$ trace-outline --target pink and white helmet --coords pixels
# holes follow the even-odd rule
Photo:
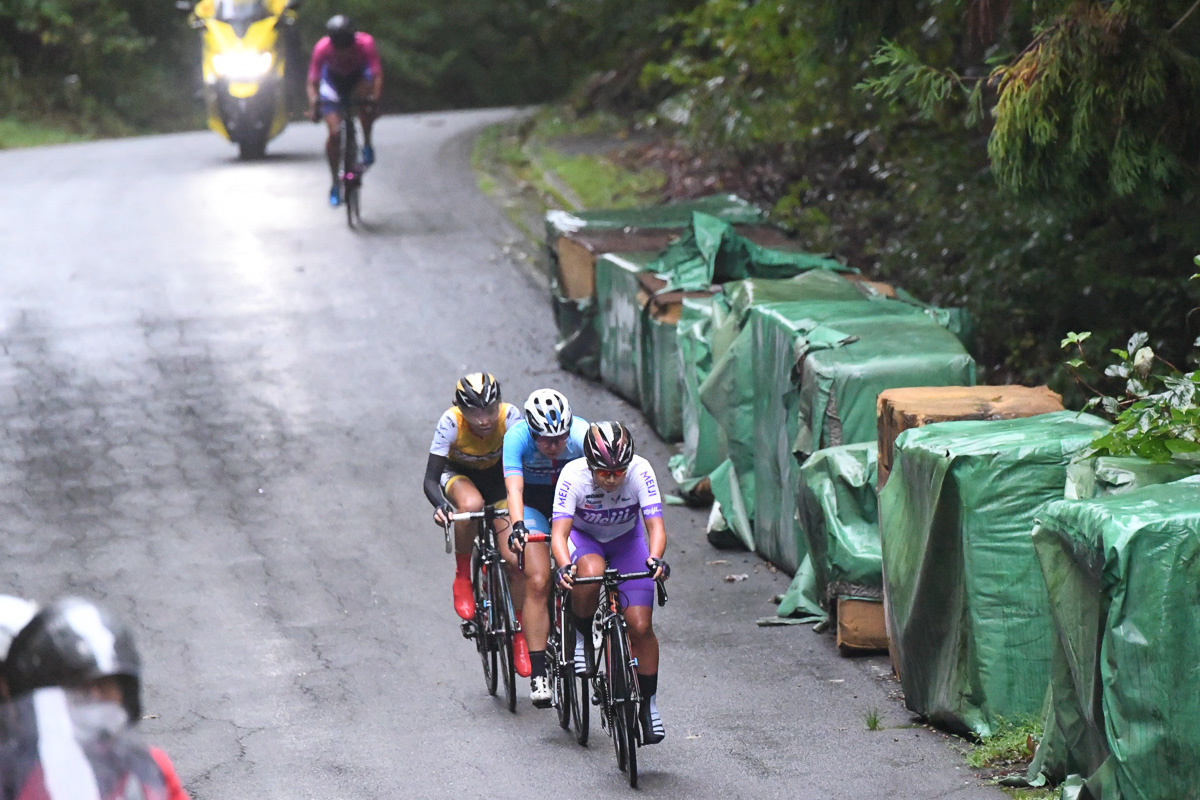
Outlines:
[[[584,439],[583,446],[584,456],[590,469],[619,470],[627,468],[634,456],[634,441],[631,433],[622,423],[614,421],[605,421],[591,424]]]

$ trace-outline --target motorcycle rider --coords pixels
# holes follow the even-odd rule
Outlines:
[[[323,117],[329,129],[325,148],[333,180],[329,201],[333,207],[340,204],[340,188],[338,184],[339,132],[341,121],[339,101],[349,94],[364,101],[359,107],[358,114],[363,130],[362,162],[365,167],[374,163],[372,132],[382,91],[382,67],[373,36],[357,30],[349,18],[340,14],[329,18],[326,27],[327,35],[319,40],[314,47],[308,71],[306,88],[309,104],[309,116],[315,122]]]
[[[70,597],[55,601],[39,610],[13,640],[4,665],[5,673],[13,698],[19,698],[46,687],[60,687],[124,711],[125,729],[134,725],[141,719],[140,659],[130,628],[108,611],[87,600]],[[189,800],[170,759],[160,748],[148,747],[149,754],[161,772],[165,784],[167,800]]]

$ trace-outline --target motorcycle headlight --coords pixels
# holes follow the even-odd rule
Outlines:
[[[266,74],[272,65],[272,54],[268,52],[243,51],[219,54],[213,55],[213,67],[217,74],[233,82],[250,82],[258,80]]]

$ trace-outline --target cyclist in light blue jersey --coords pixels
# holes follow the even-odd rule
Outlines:
[[[551,705],[551,693],[546,676],[545,651],[549,629],[548,598],[551,587],[549,546],[545,543],[527,542],[526,538],[531,531],[550,535],[549,522],[558,475],[567,463],[583,456],[583,441],[588,429],[587,421],[573,416],[567,399],[554,389],[540,389],[530,395],[524,406],[524,418],[505,433],[503,449],[503,468],[512,531],[508,544],[511,551],[525,551],[523,612],[520,617],[530,662],[531,699],[536,707],[545,708]]]

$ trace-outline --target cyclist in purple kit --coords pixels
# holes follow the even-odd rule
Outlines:
[[[314,122],[323,117],[327,124],[328,134],[325,148],[333,180],[329,201],[333,207],[340,204],[340,188],[338,184],[339,132],[341,121],[340,100],[350,94],[365,102],[359,107],[358,114],[363,130],[362,164],[369,167],[374,161],[372,131],[382,90],[382,66],[373,36],[357,30],[350,19],[343,15],[335,15],[326,24],[327,35],[318,41],[314,47],[308,71],[306,88],[309,105],[309,115]]]
[[[654,470],[646,459],[635,455],[632,434],[619,422],[591,423],[583,441],[584,457],[569,463],[561,472],[556,487],[553,510],[551,550],[558,566],[556,582],[569,589],[575,577],[602,576],[606,563],[622,573],[652,570],[654,577],[623,583],[621,594],[642,700],[639,717],[644,745],[660,742],[666,734],[656,703],[659,648],[652,624],[654,580],[669,578],[670,570],[663,558],[666,542],[662,503]],[[590,585],[572,589],[572,610],[577,633],[575,655],[576,672],[586,671],[588,642],[582,631],[591,631],[591,619],[598,604],[598,586]]]

